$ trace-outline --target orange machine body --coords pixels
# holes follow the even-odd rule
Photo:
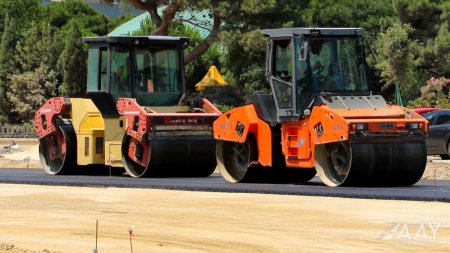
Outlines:
[[[258,162],[263,166],[272,166],[272,143],[271,139],[272,133],[269,124],[259,118],[253,105],[249,104],[244,106],[233,109],[222,115],[218,119],[214,121],[213,127],[214,131],[214,138],[217,140],[223,140],[244,143],[247,139],[249,135],[253,135],[255,138],[258,145]]]
[[[343,141],[352,141],[353,136],[372,136],[375,142],[379,136],[397,135],[405,131],[409,124],[417,124],[417,132],[428,132],[428,122],[422,117],[416,113],[400,106],[390,106],[384,109],[331,109],[326,105],[314,106],[309,116],[293,122],[283,122],[274,127],[257,116],[255,108],[251,103],[229,111],[218,118],[214,123],[214,139],[220,140],[244,143],[250,134],[254,136],[258,147],[258,161],[260,165],[268,167],[272,166],[272,155],[273,145],[281,145],[282,152],[287,167],[296,168],[314,168],[314,155],[315,145]],[[275,128],[281,128],[281,138],[280,143],[272,143],[272,135]],[[357,129],[358,124],[362,124],[365,128]]]

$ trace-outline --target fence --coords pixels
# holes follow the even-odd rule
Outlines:
[[[35,133],[32,125],[24,124],[26,125],[18,125],[0,124],[0,138],[37,138],[37,137],[36,133]]]

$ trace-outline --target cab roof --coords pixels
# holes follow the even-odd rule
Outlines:
[[[106,45],[111,44],[134,45],[158,45],[175,46],[180,45],[184,46],[189,42],[189,38],[185,37],[163,36],[102,36],[100,37],[87,37],[83,38],[83,43]]]
[[[262,30],[263,34],[270,37],[291,37],[295,35],[309,35],[316,36],[320,35],[339,36],[363,36],[363,28],[279,28],[277,29],[266,29]]]

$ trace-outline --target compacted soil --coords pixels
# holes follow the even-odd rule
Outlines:
[[[128,252],[450,252],[450,207],[449,203],[382,200],[375,200],[256,194],[244,194],[112,188],[48,186],[0,184],[0,252],[19,253],[93,252],[96,247],[96,224],[98,220],[97,252],[119,253]],[[36,140],[22,140],[17,151],[0,152],[0,167],[40,169]],[[430,156],[424,178],[449,179],[450,163]],[[131,251],[129,228],[134,226]],[[0,141],[0,148],[6,144]]]
[[[450,207],[449,203],[381,200],[373,200],[318,197],[177,191],[142,189],[103,188],[50,186],[0,184],[0,252],[92,252],[96,242],[96,223],[98,219],[98,252],[118,253],[131,252],[128,228],[134,226],[132,241],[133,252],[450,252]]]

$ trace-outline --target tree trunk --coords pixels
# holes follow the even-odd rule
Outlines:
[[[218,37],[220,29],[221,21],[221,17],[214,10],[213,13],[213,27],[208,36],[195,48],[188,54],[185,57],[185,64],[187,64],[191,62],[200,56],[209,49],[209,48],[212,44],[218,40]],[[214,2],[216,1],[211,1]]]
[[[178,1],[173,1],[172,3],[163,10],[163,14],[162,21],[159,26],[157,26],[156,30],[152,32],[152,35],[160,35],[167,36],[168,34],[168,29],[170,24],[173,20],[174,19],[177,12],[180,8],[180,3],[179,5]]]
[[[150,15],[152,22],[155,24],[156,28],[150,35],[160,35],[164,36],[168,35],[168,30],[170,25],[175,18],[176,13],[180,10],[181,6],[178,0],[172,0],[170,5],[166,7],[163,11],[162,18],[157,12],[157,6],[161,5],[163,1],[161,0],[148,0],[144,2],[141,0],[127,0],[131,3],[137,8],[143,10],[147,11]],[[212,44],[217,41],[220,29],[221,22],[221,18],[219,14],[215,9],[218,4],[218,0],[211,0],[211,4],[213,11],[213,25],[212,29],[207,37],[195,48],[189,53],[185,57],[185,65],[191,62],[200,56],[209,49]]]

